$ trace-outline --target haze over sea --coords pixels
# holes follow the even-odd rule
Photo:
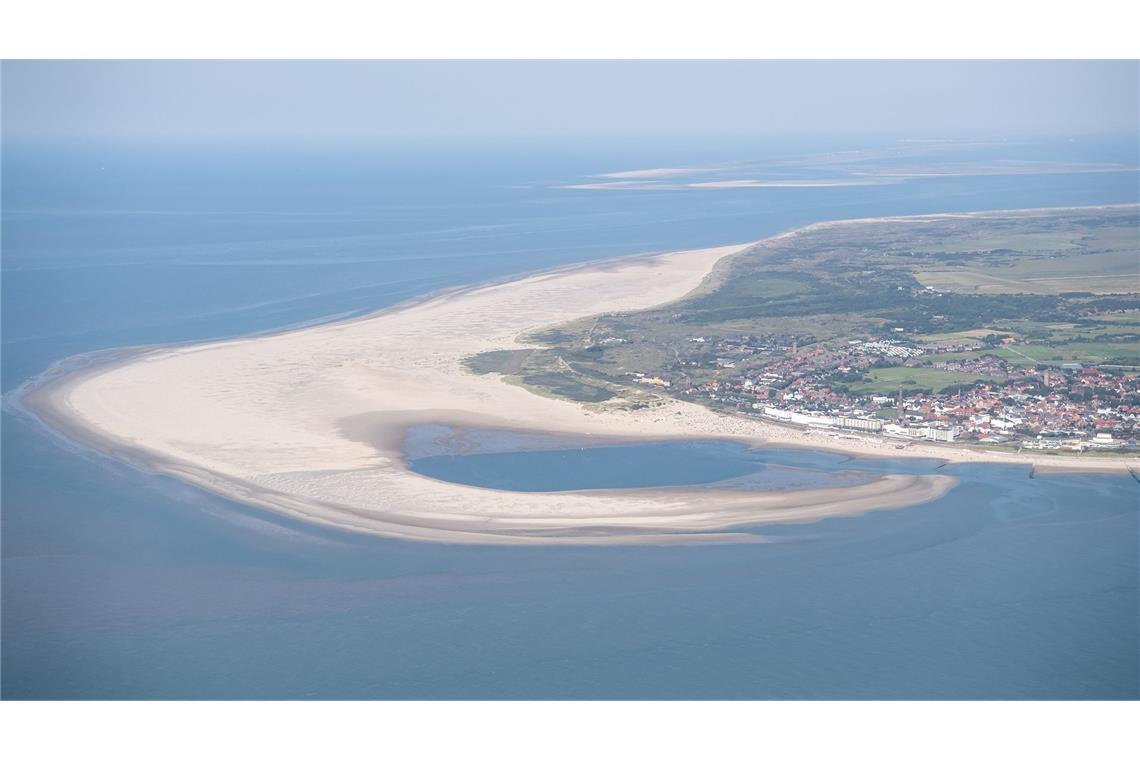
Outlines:
[[[963,482],[939,502],[853,518],[757,530],[773,543],[720,546],[586,547],[482,547],[403,542],[339,533],[279,518],[60,444],[6,402],[3,420],[2,695],[11,698],[1132,698],[1140,696],[1140,534],[1136,481],[1112,474],[1029,477],[1026,468],[978,465],[944,467]],[[881,185],[632,191],[567,189],[614,171],[760,160],[905,145],[891,136],[806,141],[436,141],[376,144],[5,142],[3,156],[3,387],[8,403],[18,386],[67,356],[120,346],[214,339],[366,313],[438,289],[637,252],[683,249],[748,241],[821,220],[918,213],[1138,202],[1136,171],[948,176]],[[1135,138],[989,141],[906,158],[930,166],[1001,160],[1138,164]],[[765,452],[748,460],[777,481],[795,472],[922,471],[933,462],[856,463],[812,452]],[[706,446],[699,457],[674,449],[624,453],[646,472],[684,483],[686,461],[719,473],[740,451]],[[541,491],[550,454],[495,454],[496,485]],[[570,453],[556,471],[582,467],[581,485],[612,482],[606,457]]]

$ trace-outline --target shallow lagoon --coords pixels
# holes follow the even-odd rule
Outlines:
[[[713,440],[665,441],[600,445],[589,441],[495,431],[464,431],[460,437],[444,426],[419,426],[408,433],[409,469],[421,475],[465,485],[524,492],[692,486],[774,491],[837,487],[868,482],[875,476],[859,470],[866,466],[843,467],[844,457],[797,456],[795,451],[752,449],[738,443]],[[447,446],[448,440],[463,450],[422,454]]]

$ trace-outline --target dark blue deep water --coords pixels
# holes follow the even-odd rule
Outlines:
[[[421,544],[342,534],[288,521],[60,445],[10,408],[3,417],[1,691],[8,698],[1132,698],[1140,696],[1138,485],[1132,478],[1100,475],[1029,476],[1025,468],[963,465],[941,468],[962,483],[937,503],[806,525],[756,529],[774,543],[724,546],[498,548]],[[662,145],[515,143],[368,145],[3,145],[3,390],[7,393],[63,357],[108,347],[217,338],[362,313],[440,288],[619,254],[746,241],[813,221],[874,215],[1138,201],[1136,172],[943,178],[872,187],[602,192],[558,188],[607,171],[863,147],[865,139],[828,144],[691,142]],[[497,485],[531,490],[708,482],[726,477],[781,488],[886,470],[923,471],[933,462],[859,462],[807,451],[746,452],[705,443],[597,454],[599,450],[496,452],[494,461],[438,454],[416,461],[438,478],[498,478]],[[990,150],[1005,158],[1137,162],[1134,140],[1118,142],[1021,143]]]

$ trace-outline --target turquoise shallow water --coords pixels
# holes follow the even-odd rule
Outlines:
[[[958,465],[940,469],[961,479],[961,485],[936,503],[807,525],[757,528],[778,542],[736,546],[502,548],[421,544],[342,534],[284,520],[56,444],[28,421],[5,411],[3,428],[2,691],[12,698],[1137,698],[1140,677],[1138,485],[1131,478],[1099,475],[1030,477],[1024,468]],[[1137,201],[1136,173],[939,179],[899,186],[720,192],[588,193],[550,187],[602,171],[804,149],[793,145],[564,146],[558,150],[501,147],[361,151],[87,146],[47,151],[4,144],[3,376],[5,392],[67,355],[114,346],[220,337],[371,310],[432,289],[608,255],[748,240],[819,219],[971,209]],[[860,461],[805,451],[742,452],[722,444],[687,444],[688,448],[493,452],[494,462],[423,449],[417,466],[436,456],[437,475],[499,478],[498,485],[536,489],[675,481],[698,483],[725,476],[770,488],[936,467],[936,462]],[[1041,155],[1136,162],[1130,145],[1038,146]]]

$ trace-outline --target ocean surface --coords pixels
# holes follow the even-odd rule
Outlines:
[[[755,160],[897,145],[892,139],[859,137],[828,142],[691,140],[650,146],[612,142],[412,143],[394,145],[3,144],[2,379],[6,402],[3,419],[0,689],[4,698],[760,698],[1139,698],[1140,685],[1140,484],[1125,475],[1029,475],[1028,468],[985,465],[945,466],[962,484],[935,503],[810,524],[756,528],[770,543],[722,546],[586,547],[475,547],[393,541],[336,532],[273,516],[64,445],[17,412],[12,391],[62,358],[99,349],[243,335],[369,312],[436,289],[624,254],[744,242],[816,221],[893,214],[1138,202],[1136,171],[940,177],[873,186],[620,191],[567,189],[607,172],[711,162]],[[715,441],[596,449],[547,445],[463,455],[423,449],[413,465],[434,477],[522,490],[732,482],[739,487],[795,488],[938,466],[930,461],[863,461],[804,451],[747,451]],[[1009,141],[930,155],[927,162],[977,160],[1138,163],[1135,140]]]

